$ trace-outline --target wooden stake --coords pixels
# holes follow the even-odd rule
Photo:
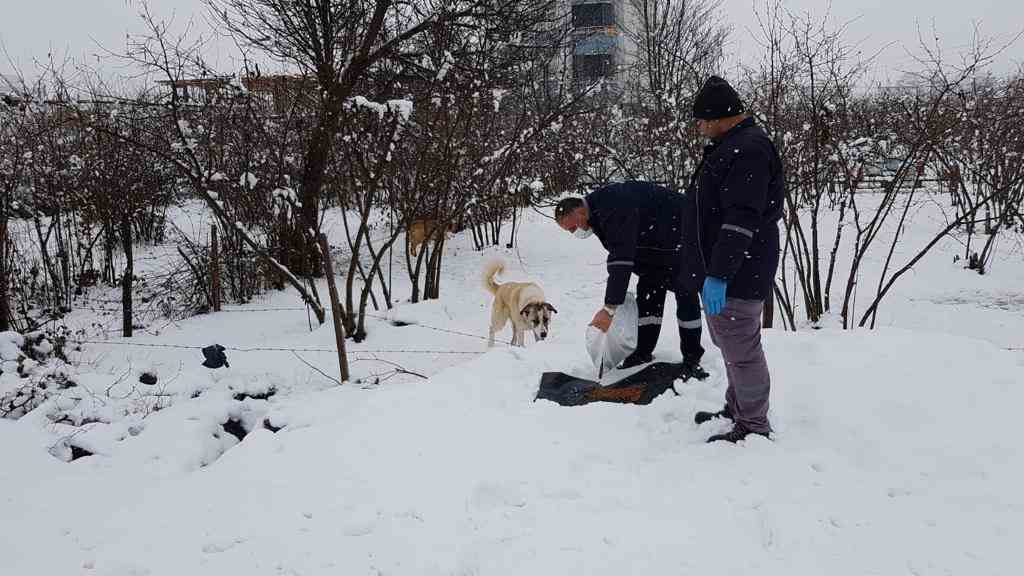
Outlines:
[[[7,254],[8,232],[8,217],[6,213],[0,216],[0,331],[6,331],[11,329],[11,319],[8,290],[8,258]]]
[[[131,222],[129,213],[125,211],[122,216],[121,223],[122,246],[126,260],[122,280],[122,336],[128,338],[133,336],[133,307],[132,294],[134,270],[134,263]]]
[[[217,312],[221,311],[220,263],[219,260],[219,248],[217,226],[211,225],[211,240],[210,257],[211,279],[211,291],[213,311]]]
[[[345,339],[346,335],[342,321],[343,310],[338,293],[333,271],[333,267],[330,258],[329,246],[325,235],[321,233],[318,237],[324,272],[328,285],[332,309],[332,315],[339,361],[341,379],[342,383],[349,381],[349,368],[345,346]]]

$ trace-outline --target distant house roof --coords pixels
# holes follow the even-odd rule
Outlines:
[[[31,80],[8,74],[0,74],[0,95],[6,103],[17,102],[23,102],[27,100],[34,99],[40,100],[45,99],[45,88],[37,82]]]

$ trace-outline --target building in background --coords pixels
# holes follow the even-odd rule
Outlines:
[[[282,115],[298,101],[308,100],[316,91],[316,84],[310,76],[284,74],[258,75],[226,76],[215,76],[196,79],[158,80],[157,84],[172,90],[186,104],[207,104],[231,94],[233,90],[244,89],[254,96],[256,101],[262,105],[265,112]]]
[[[31,101],[44,101],[48,98],[46,87],[43,82],[37,80],[27,79],[17,76],[0,74],[0,99],[3,103],[11,106],[24,104]]]
[[[636,44],[630,31],[635,29],[636,11],[631,0],[568,0],[571,13],[571,32],[570,39],[572,55],[571,61],[573,82],[579,89],[603,80],[611,89],[620,89],[624,86],[627,72],[635,60]]]

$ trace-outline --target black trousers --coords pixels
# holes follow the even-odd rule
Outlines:
[[[652,354],[656,346],[661,330],[666,292],[671,291],[675,293],[677,308],[676,318],[679,331],[681,352],[684,362],[696,364],[700,361],[705,351],[701,344],[702,323],[700,307],[697,294],[684,288],[679,276],[674,270],[664,269],[638,274],[637,292],[638,318],[638,342],[635,354],[639,356]]]

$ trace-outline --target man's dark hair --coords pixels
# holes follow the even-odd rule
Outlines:
[[[580,197],[571,197],[560,200],[557,204],[554,211],[554,215],[556,222],[560,222],[564,217],[583,205],[583,199]]]

